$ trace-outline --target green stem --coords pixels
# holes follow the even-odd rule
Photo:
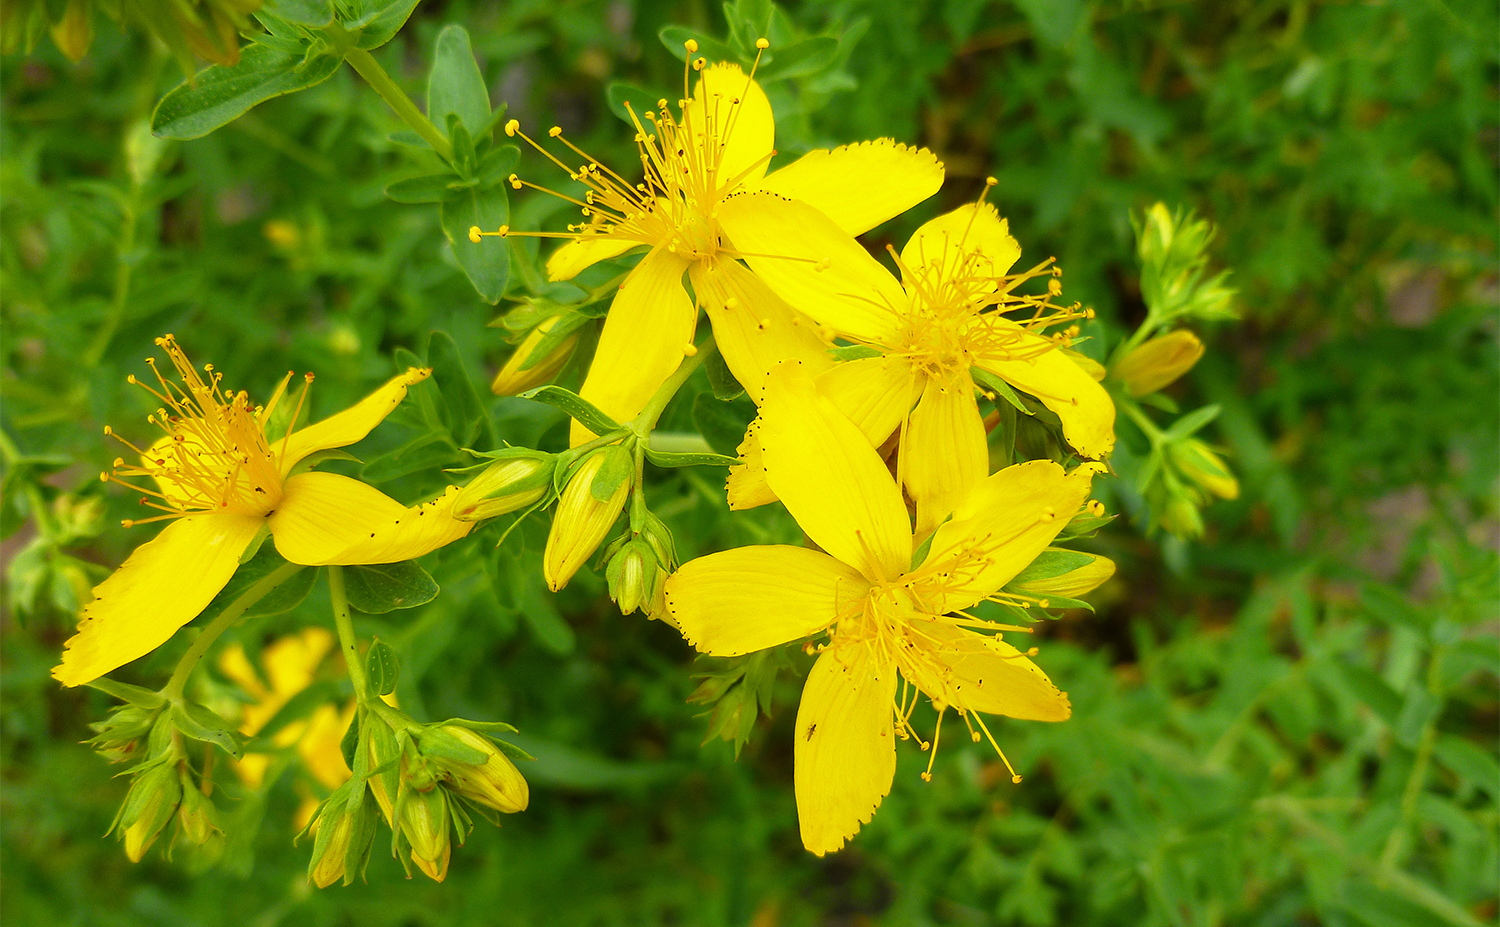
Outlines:
[[[445,135],[438,130],[391,78],[368,51],[352,47],[347,53],[345,59],[391,107],[401,119],[421,137],[446,161],[452,162],[453,157],[452,147]]]
[[[1139,407],[1136,403],[1117,397],[1117,406],[1125,412],[1141,429],[1152,443],[1153,447],[1161,443],[1164,434]]]
[[[1412,769],[1404,789],[1401,804],[1401,817],[1389,835],[1379,861],[1380,869],[1386,871],[1395,869],[1404,849],[1407,833],[1416,816],[1416,806],[1424,787],[1428,769],[1437,738],[1436,721],[1434,716],[1424,724],[1416,750]],[[1442,647],[1436,647],[1429,661],[1427,687],[1432,695],[1441,699],[1440,667],[1443,651]]]
[[[299,564],[286,563],[252,585],[222,611],[200,634],[180,660],[162,694],[171,701],[180,699],[190,674],[202,657],[222,633],[234,625],[247,610],[278,586],[304,567]]]
[[[338,634],[357,702],[364,705],[369,699],[368,682],[363,662],[358,651],[352,619],[345,592],[345,584],[341,566],[331,564],[328,568],[328,580],[333,611]]]
[[[717,347],[711,334],[697,349],[693,355],[686,357],[679,367],[659,388],[629,426],[643,446],[656,423],[672,398],[686,381]]]

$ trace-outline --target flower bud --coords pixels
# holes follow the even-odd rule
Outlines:
[[[448,786],[457,794],[469,800],[504,813],[514,813],[525,810],[529,803],[529,785],[513,762],[486,736],[469,728],[454,724],[446,724],[422,735],[420,743],[425,755],[440,767],[446,778]],[[459,748],[446,750],[440,748],[446,742]]]
[[[401,760],[401,750],[390,727],[383,721],[373,717],[367,717],[368,784],[388,824],[393,821],[394,800],[399,792]]]
[[[346,860],[354,825],[353,816],[342,811],[342,802],[330,802],[325,808],[339,805],[339,812],[330,814],[326,809],[316,823],[316,839],[312,857],[309,864],[308,877],[318,888],[325,888],[345,878],[347,870]]]
[[[1160,517],[1160,523],[1163,529],[1172,534],[1182,538],[1199,538],[1204,532],[1204,525],[1197,504],[1191,499],[1182,494],[1173,494],[1168,499]]]
[[[591,454],[576,469],[562,493],[555,512],[544,555],[544,575],[551,590],[555,592],[563,588],[580,567],[597,548],[622,511],[631,487],[628,452],[618,445]],[[608,494],[601,500],[594,490],[594,485],[602,473],[606,479],[621,468],[622,457],[626,475],[613,487],[604,486]]]
[[[637,610],[650,605],[662,581],[654,553],[643,541],[632,540],[627,543],[609,560],[606,570],[609,594],[619,607],[622,615],[629,615]]]
[[[568,361],[579,337],[576,331],[564,337],[542,356],[533,360],[532,355],[548,333],[563,316],[555,315],[544,320],[525,337],[492,382],[492,390],[495,394],[505,396],[517,394],[550,381]]]
[[[1203,442],[1195,438],[1188,438],[1168,446],[1168,453],[1173,464],[1183,477],[1215,496],[1225,499],[1238,498],[1239,484],[1224,462]]]
[[[125,705],[115,709],[105,721],[90,723],[90,728],[96,732],[96,736],[88,741],[101,756],[111,763],[122,762],[136,755],[140,747],[140,739],[149,733],[159,712],[133,705]]]
[[[402,832],[411,846],[411,859],[429,877],[439,882],[445,879],[451,854],[448,799],[446,791],[438,786],[425,791],[405,790],[400,811]]]
[[[535,503],[546,495],[551,485],[556,459],[550,455],[536,453],[498,458],[460,491],[454,503],[453,517],[461,521],[476,521],[515,511]]]
[[[92,43],[94,35],[90,13],[90,4],[85,0],[69,0],[61,19],[51,25],[50,31],[55,45],[71,61],[76,63],[86,54]]]
[[[1032,597],[1043,598],[1050,596],[1077,598],[1100,586],[1114,574],[1116,569],[1114,562],[1102,556],[1078,551],[1067,551],[1068,554],[1087,557],[1089,562],[1068,572],[1055,576],[1015,583],[1008,588]]]
[[[1205,350],[1201,341],[1189,330],[1177,330],[1148,341],[1136,347],[1115,364],[1113,376],[1123,383],[1128,393],[1137,397],[1155,392],[1169,385],[1189,370],[1201,357]]]
[[[182,790],[176,761],[159,762],[136,775],[116,824],[123,837],[127,856],[133,862],[139,862],[176,812],[182,797]]]
[[[222,832],[217,822],[217,811],[211,800],[191,781],[185,770],[181,774],[182,797],[178,809],[178,819],[183,837],[193,844],[201,846],[207,843],[212,836]]]

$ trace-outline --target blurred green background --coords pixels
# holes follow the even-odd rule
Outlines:
[[[225,799],[243,834],[216,869],[153,853],[133,866],[106,831],[127,785],[81,742],[112,703],[99,691],[60,689],[47,675],[73,625],[78,593],[148,535],[114,526],[134,505],[95,478],[118,452],[100,437],[104,423],[139,431],[150,403],[124,383],[163,331],[260,397],[289,369],[316,371],[315,414],[328,415],[390,374],[397,348],[425,352],[430,330],[449,332],[480,392],[509,349],[445,243],[435,208],[391,203],[383,187],[412,171],[391,112],[347,67],[314,89],[272,101],[202,140],[151,144],[142,125],[182,73],[165,49],[100,17],[89,56],[72,65],[45,41],[0,63],[5,495],[0,917],[8,924],[251,925],[647,924],[1404,925],[1495,924],[1500,866],[1497,563],[1497,123],[1500,20],[1492,2],[1237,0],[1222,3],[940,0],[789,5],[798,29],[844,38],[839,66],[774,85],[782,155],[886,135],[935,149],[949,180],[936,198],[866,238],[876,248],[977,194],[986,175],[1029,260],[1057,255],[1067,295],[1099,309],[1098,351],[1144,316],[1129,215],[1157,201],[1194,208],[1219,226],[1212,266],[1232,270],[1243,320],[1202,331],[1210,353],[1172,392],[1185,409],[1215,401],[1223,411],[1206,432],[1241,476],[1242,496],[1207,510],[1208,536],[1192,543],[1147,538],[1125,489],[1105,497],[1128,515],[1092,543],[1121,567],[1095,604],[1040,629],[1041,663],[1073,700],[1074,719],[1059,726],[1000,721],[995,733],[1027,779],[1013,787],[986,747],[946,743],[930,785],[917,778],[926,755],[903,750],[893,793],[848,850],[820,860],[800,848],[792,793],[791,728],[801,678],[783,673],[772,709],[738,759],[695,715],[691,653],[670,628],[616,612],[590,570],[553,598],[534,569],[545,524],[532,524],[495,552],[496,531],[428,558],[445,593],[426,608],[360,620],[403,650],[402,705],[415,716],[511,720],[533,753],[531,809],[475,831],[444,884],[406,879],[378,842],[367,885],[316,891],[305,885],[306,847],[290,848],[297,797],[288,775],[260,801]],[[492,98],[531,128],[555,123],[611,164],[634,164],[628,133],[604,101],[613,80],[671,94],[682,68],[657,35],[669,24],[725,35],[715,4],[578,0],[427,3],[376,57],[419,100],[440,27],[466,25]],[[708,472],[664,479],[653,491],[684,556],[792,528],[723,512]],[[559,440],[556,414],[503,398],[489,407],[499,437],[519,443]],[[318,590],[291,614],[247,622],[235,634],[250,643],[329,617]],[[185,644],[180,639],[116,676],[156,687]],[[413,499],[442,475],[386,466],[387,492]],[[515,194],[512,224],[536,229],[557,207],[544,198]],[[358,450],[367,459],[402,443],[400,415]],[[546,182],[548,165],[527,150],[522,176]],[[89,499],[103,499],[110,518],[89,518]]]

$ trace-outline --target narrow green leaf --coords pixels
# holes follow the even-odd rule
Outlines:
[[[582,424],[597,435],[604,435],[621,430],[621,426],[580,396],[566,389],[553,385],[547,385],[519,394],[521,398],[543,403],[550,405],[561,410]]]
[[[151,125],[153,134],[164,138],[191,139],[203,136],[237,118],[258,104],[274,97],[310,88],[329,79],[342,62],[341,58],[323,54],[306,61],[303,55],[272,48],[264,44],[253,44],[243,50],[239,63],[232,67],[212,66],[198,73],[193,80],[179,85],[164,96],[153,113]]]
[[[1049,579],[1064,575],[1091,564],[1094,558],[1079,552],[1056,549],[1045,549],[1031,563],[1012,579],[1009,585]]]
[[[417,607],[433,600],[439,592],[439,586],[426,571],[414,561],[404,561],[395,563],[346,567],[344,574],[347,599],[352,607],[366,614],[384,614],[394,610]]]
[[[84,684],[90,687],[103,692],[123,701],[144,709],[155,709],[164,704],[166,699],[158,692],[105,677],[100,677]]]
[[[314,28],[327,26],[333,20],[333,11],[329,0],[268,0],[261,9],[262,12],[271,14],[289,23]]]
[[[1216,418],[1220,411],[1220,405],[1212,404],[1190,412],[1179,419],[1165,432],[1165,437],[1169,440],[1179,440],[1184,439],[1208,424]]]
[[[233,725],[206,707],[192,702],[179,702],[172,705],[170,715],[173,724],[182,734],[195,740],[214,744],[236,759],[242,754]]]
[[[839,41],[833,37],[817,36],[780,48],[770,49],[769,61],[763,60],[757,71],[757,79],[767,82],[805,76],[815,73],[832,63],[838,52]]]
[[[648,447],[646,454],[648,460],[656,466],[666,468],[675,468],[693,466],[710,466],[729,467],[741,463],[737,457],[708,453],[688,453],[655,451]]]
[[[597,501],[604,502],[610,499],[620,486],[632,478],[634,471],[634,463],[633,456],[627,448],[621,445],[613,445],[599,452],[604,455],[604,460],[590,484],[590,492]]]
[[[416,205],[421,204],[440,203],[461,194],[466,187],[473,184],[467,184],[452,173],[441,173],[402,179],[387,185],[384,192],[387,198],[399,203]]]
[[[827,352],[839,361],[848,361],[872,358],[882,356],[882,352],[875,348],[864,345],[846,345],[829,348]]]
[[[633,84],[616,81],[606,87],[606,102],[615,116],[634,128],[635,123],[626,107],[627,102],[638,120],[644,120],[644,113],[655,111],[657,102],[661,97]]]
[[[975,366],[970,369],[971,375],[975,382],[983,388],[993,392],[1017,410],[1029,416],[1036,414],[1026,406],[1008,383],[1002,379],[979,367]]]
[[[1435,742],[1435,753],[1439,760],[1469,785],[1485,791],[1494,799],[1500,799],[1500,763],[1495,756],[1466,739],[1452,734],[1445,734]]]
[[[477,138],[490,119],[491,111],[488,91],[472,50],[469,34],[462,25],[450,24],[443,28],[437,37],[427,93],[427,116],[434,125],[444,126],[449,114],[456,115],[471,135]]]

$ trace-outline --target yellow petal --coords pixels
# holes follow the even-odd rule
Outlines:
[[[468,534],[475,523],[455,520],[450,513],[459,489],[452,487],[435,501],[409,508],[361,481],[332,473],[308,471],[287,479],[281,505],[268,521],[278,552],[290,562],[311,565],[348,565],[389,563],[417,558]]]
[[[709,155],[709,164],[718,161],[712,184],[716,188],[730,188],[741,183],[752,186],[763,176],[774,146],[774,120],[771,106],[763,90],[735,64],[720,62],[703,70],[684,118],[689,138]]]
[[[901,458],[898,471],[916,505],[916,535],[921,538],[933,530],[988,473],[988,450],[983,422],[975,399],[971,381],[964,375],[955,383],[945,386],[929,381],[921,400],[913,411],[901,445]]]
[[[730,509],[737,511],[757,507],[778,500],[766,480],[763,458],[758,436],[760,421],[758,416],[749,426],[744,439],[737,450],[741,462],[730,467],[726,483],[727,500]]]
[[[618,256],[644,243],[614,234],[606,235],[594,235],[577,239],[564,245],[552,254],[547,263],[548,279],[555,282],[570,280],[579,273],[598,262]]]
[[[753,400],[759,402],[766,376],[775,364],[783,360],[800,360],[813,374],[834,365],[825,343],[814,331],[815,323],[788,305],[752,272],[732,260],[718,260],[708,267],[696,262],[688,270],[698,299],[712,324],[717,346],[726,364]]]
[[[1071,715],[1071,707],[1066,694],[1059,691],[1042,670],[1015,648],[1001,639],[956,627],[939,618],[912,619],[913,636],[931,643],[923,655],[929,660],[901,659],[901,672],[930,697],[958,708],[1028,720],[1061,722]],[[932,671],[932,661],[945,668],[940,674]]]
[[[665,582],[666,602],[686,640],[701,652],[715,656],[737,656],[805,638],[829,626],[838,616],[838,611],[860,601],[870,585],[854,570],[822,552],[785,545],[761,545],[726,550],[687,562]]]
[[[632,420],[658,388],[684,360],[684,348],[693,342],[697,311],[680,280],[689,263],[661,246],[650,252],[624,281],[611,307],[580,395],[621,424]],[[594,434],[575,421],[572,428],[572,444],[577,445],[592,439]]]
[[[967,608],[1004,586],[1050,544],[1089,495],[1093,475],[1104,470],[1101,464],[1084,464],[1068,474],[1053,461],[1035,460],[1008,467],[977,483],[957,507],[951,520],[936,530],[928,557],[917,574],[947,573],[946,594],[939,606],[944,613]]]
[[[890,789],[896,766],[893,705],[897,676],[894,665],[877,662],[871,647],[858,644],[840,646],[836,643],[818,658],[804,686],[796,723],[794,784],[801,835],[806,849],[820,856],[841,849],[864,823],[868,823]]]
[[[895,278],[846,232],[812,206],[765,192],[733,195],[718,208],[719,223],[732,241],[731,253],[741,254],[759,277],[794,308],[844,334],[864,340],[879,341],[895,329],[900,321],[896,313],[907,306],[907,297]]]
[[[393,410],[406,396],[408,388],[428,378],[431,369],[411,367],[353,406],[323,420],[294,432],[283,442],[268,434],[267,438],[271,451],[278,456],[281,474],[285,475],[298,462],[310,454],[323,450],[343,447],[360,441]]]
[[[995,208],[987,203],[971,203],[927,222],[910,238],[901,253],[901,262],[906,270],[927,281],[949,280],[958,275],[998,278],[1005,275],[1021,255],[1020,246],[1009,233],[1007,220],[1000,218]],[[972,257],[972,263],[964,264]]]
[[[915,374],[910,363],[899,357],[881,356],[838,363],[831,369],[817,376],[817,388],[826,396],[862,431],[873,447],[880,447],[900,425],[920,397],[926,379]]]
[[[799,365],[787,363],[776,366],[768,379],[759,435],[768,483],[807,534],[825,551],[872,579],[893,580],[909,568],[911,551],[910,526],[901,494],[883,461],[861,432],[820,392]]]
[[[758,188],[810,204],[828,216],[838,227],[851,235],[859,235],[905,211],[938,192],[944,177],[944,167],[928,149],[904,145],[886,137],[830,150],[817,149],[766,177]]]
[[[1055,347],[1027,360],[979,359],[977,364],[1024,392],[1035,396],[1061,419],[1064,437],[1081,456],[1097,459],[1108,455],[1113,449],[1115,438],[1114,431],[1115,407],[1107,391],[1082,368]],[[1023,338],[1040,343],[1047,339],[1026,333]]]
[[[162,532],[136,549],[117,570],[94,589],[94,598],[82,611],[77,633],[65,643],[61,663],[52,670],[53,677],[69,688],[88,682],[156,649],[184,625],[195,619],[223,588],[238,568],[240,556],[260,529],[264,519],[251,516],[216,514],[184,517],[171,522]]]

